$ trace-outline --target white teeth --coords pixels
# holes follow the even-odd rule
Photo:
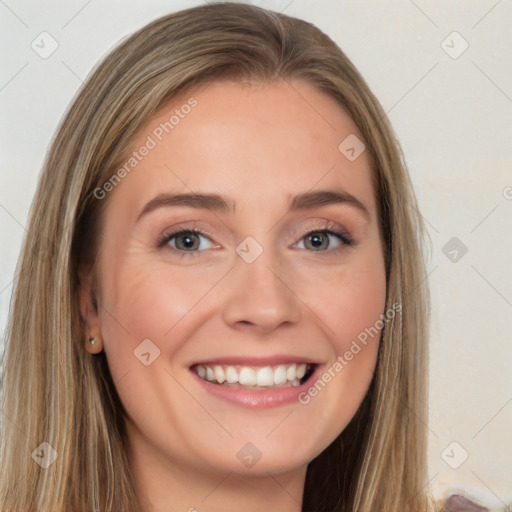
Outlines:
[[[220,365],[196,365],[195,370],[199,377],[218,384],[238,384],[242,386],[253,387],[263,387],[300,386],[300,381],[305,375],[308,369],[309,365],[304,363],[298,364],[294,363],[287,365],[267,366],[259,368],[255,368],[247,366],[236,366],[230,365],[226,366]]]
[[[199,365],[197,368],[197,372],[200,377],[204,379],[206,376],[206,371],[204,367],[205,366]]]
[[[242,385],[248,386],[252,386],[256,385],[257,381],[256,372],[250,368],[246,367],[244,367],[240,370],[239,375],[239,383]]]
[[[287,372],[287,377],[286,375],[287,380],[294,380],[296,377],[296,364],[292,364],[292,365],[288,367]]]
[[[217,365],[213,368],[215,379],[216,381],[221,384],[222,383],[226,380],[225,377],[224,368],[223,370],[222,366]]]
[[[236,369],[232,366],[228,366],[226,369],[225,375],[226,377],[226,381],[231,384],[236,383],[238,383],[239,379],[239,375]]]
[[[274,377],[272,369],[270,366],[262,368],[257,372],[257,385],[260,386],[272,386],[274,383]]]
[[[273,384],[278,385],[283,384],[286,382],[287,378],[287,370],[285,366],[283,365],[279,365],[274,371],[273,380]],[[293,380],[295,379],[291,379],[289,380]]]
[[[296,377],[300,379],[303,378],[306,372],[307,365],[305,364],[301,364],[297,366],[296,373]]]

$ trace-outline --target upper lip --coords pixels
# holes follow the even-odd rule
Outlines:
[[[191,367],[199,364],[206,365],[231,365],[264,367],[265,366],[274,366],[282,364],[304,363],[313,365],[320,364],[320,363],[311,359],[312,358],[290,355],[277,355],[273,356],[268,356],[264,357],[258,356],[253,357],[233,356],[220,357],[198,361],[191,365]]]

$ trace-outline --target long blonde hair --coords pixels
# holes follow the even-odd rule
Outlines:
[[[179,92],[219,80],[279,80],[304,79],[338,101],[350,115],[362,134],[372,166],[375,192],[379,208],[387,272],[387,309],[396,303],[402,304],[402,313],[386,323],[382,332],[377,368],[370,388],[353,421],[324,452],[309,464],[304,493],[303,510],[358,512],[428,511],[432,505],[426,491],[428,318],[429,300],[423,250],[424,228],[400,149],[384,111],[355,67],[331,39],[307,22],[253,6],[241,4],[219,3],[188,9],[155,20],[118,45],[92,73],[69,108],[52,143],[30,212],[30,223],[21,254],[8,327],[3,373],[0,478],[0,510],[45,512],[68,511],[136,512],[141,510],[125,450],[124,411],[112,381],[104,354],[93,356],[84,349],[86,332],[78,307],[79,269],[94,263],[103,212],[109,199],[97,200],[93,191],[108,181],[124,160],[137,131],[162,105]],[[35,463],[37,455],[53,454],[44,441],[56,451],[57,460],[46,469]]]

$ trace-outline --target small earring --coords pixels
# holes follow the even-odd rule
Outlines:
[[[96,345],[96,339],[93,337],[91,336],[90,335],[88,340],[89,344],[93,346]]]

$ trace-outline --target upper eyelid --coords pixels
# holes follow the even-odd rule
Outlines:
[[[340,232],[347,235],[351,237],[350,232],[345,227],[338,223],[328,219],[318,218],[312,219],[307,219],[297,227],[292,229],[292,236],[295,237],[299,236],[301,233],[305,231],[304,236],[313,231],[329,231]],[[317,225],[317,223],[321,223],[321,225]]]
[[[349,230],[337,222],[332,220],[320,217],[306,219],[300,222],[298,226],[291,229],[292,236],[296,236],[305,230],[309,229],[314,230],[326,230],[341,231],[344,233],[349,234]],[[163,231],[166,232],[172,232],[175,234],[181,231],[186,231],[196,229],[209,236],[214,237],[213,233],[205,226],[207,226],[203,221],[195,220],[189,221],[179,222],[175,225]]]
[[[315,230],[340,230],[348,233],[348,230],[344,228],[341,224],[331,220],[323,218],[309,218],[299,223],[299,226],[291,229],[292,234],[296,235],[307,229]],[[196,229],[210,236],[214,236],[202,221],[197,221],[189,221],[179,222],[175,225],[168,228],[163,231],[175,232],[192,230]]]

